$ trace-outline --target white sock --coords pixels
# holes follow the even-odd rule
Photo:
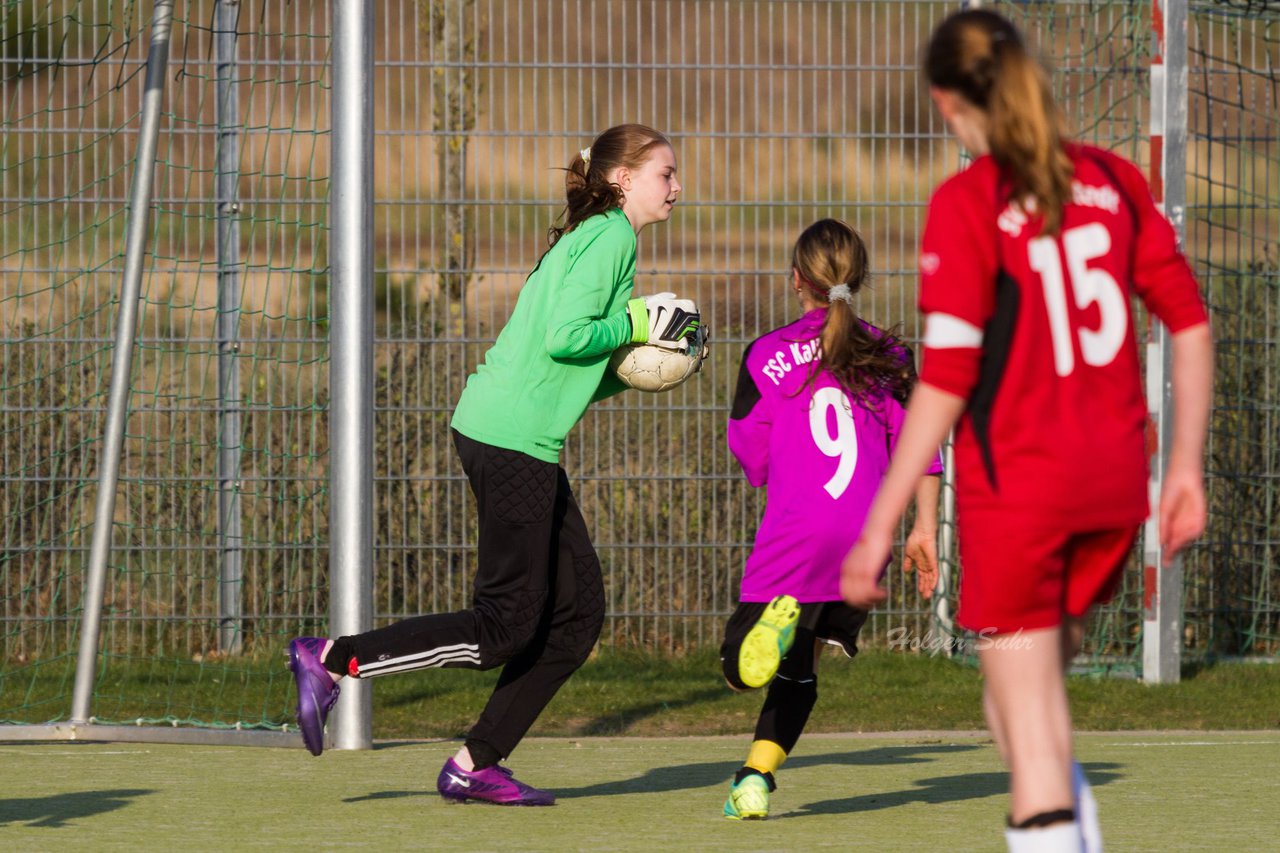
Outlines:
[[[1102,853],[1103,845],[1096,800],[1082,768],[1078,761],[1072,761],[1072,787],[1075,800],[1075,808],[1081,831],[1084,853]]]
[[[1009,853],[1080,853],[1084,849],[1079,822],[1074,821],[1069,823],[1061,823],[1046,827],[1020,829],[1006,828],[1005,835]]]
[[[334,645],[334,641],[330,639],[326,641],[319,657],[322,666],[329,652]],[[326,667],[325,669],[335,683],[343,677],[342,674],[336,673],[333,672]]]
[[[469,772],[473,772],[476,768],[472,757],[465,744],[455,756],[453,760],[462,770]]]

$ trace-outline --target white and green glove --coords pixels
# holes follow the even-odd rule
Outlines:
[[[645,297],[629,300],[627,307],[632,327],[631,343],[648,343],[674,350],[689,350],[701,325],[700,314],[693,300],[677,298],[674,293],[664,292]]]

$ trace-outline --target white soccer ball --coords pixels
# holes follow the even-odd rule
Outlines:
[[[648,343],[625,345],[614,351],[609,363],[610,367],[624,384],[633,389],[649,392],[659,392],[669,390],[683,383],[697,371],[702,355],[693,353],[692,349],[678,351]]]

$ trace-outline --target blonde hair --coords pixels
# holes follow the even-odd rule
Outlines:
[[[1031,212],[1025,200],[1033,198],[1035,211],[1043,215],[1043,233],[1055,234],[1060,230],[1063,207],[1070,198],[1073,166],[1064,149],[1065,121],[1051,91],[1047,74],[1041,63],[1028,52],[1016,27],[1001,15],[983,8],[955,13],[943,21],[935,31],[928,46],[924,68],[927,79],[935,87],[956,92],[986,114],[988,143],[992,156],[1010,180],[1011,199]]]
[[[803,285],[818,299],[829,304],[821,336],[820,367],[830,373],[854,400],[874,405],[874,398],[886,392],[901,400],[907,399],[914,377],[904,346],[893,333],[873,332],[855,313],[851,299],[830,299],[832,287],[846,285],[851,295],[859,292],[868,279],[868,257],[865,243],[855,229],[840,220],[824,219],[812,224],[801,233],[793,248],[791,262]],[[817,370],[810,375],[810,381],[816,378]]]

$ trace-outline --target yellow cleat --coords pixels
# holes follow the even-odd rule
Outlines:
[[[732,785],[730,794],[724,805],[724,816],[729,819],[740,820],[762,820],[767,818],[769,810],[769,799],[770,791],[769,784],[763,776],[752,774],[746,776],[739,782]]]
[[[781,661],[794,643],[796,626],[800,613],[800,606],[792,596],[783,595],[775,598],[767,605],[759,619],[747,634],[739,650],[738,671],[742,682],[750,688],[759,688],[768,683],[777,672]]]

